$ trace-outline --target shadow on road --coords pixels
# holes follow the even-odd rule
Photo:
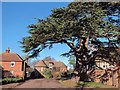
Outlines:
[[[36,69],[31,73],[30,77],[27,77],[26,80],[33,79],[44,78],[44,76]]]

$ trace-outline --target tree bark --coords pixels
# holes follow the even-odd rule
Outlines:
[[[88,36],[85,43],[86,48],[88,48],[89,40],[89,34]]]
[[[118,89],[120,90],[120,61],[118,61]]]
[[[112,86],[115,86],[114,82],[115,84],[114,80],[115,81],[113,69],[112,71]]]
[[[118,58],[117,56],[118,61],[117,65],[118,69],[118,89],[120,90],[120,55],[118,51]]]

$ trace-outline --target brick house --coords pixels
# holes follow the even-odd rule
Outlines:
[[[99,57],[97,57],[95,61],[97,66],[105,70],[106,69],[113,68],[115,66],[110,64],[111,63],[106,62],[104,62],[109,60]],[[104,61],[103,62],[103,60],[104,60]]]
[[[111,65],[107,62],[104,62],[108,60],[103,61],[100,59],[105,59],[103,58],[97,58],[96,61],[97,66],[101,67],[103,69],[96,69],[93,74],[94,77],[93,77],[96,83],[97,82],[101,82],[105,84],[113,86],[118,87],[118,82],[119,76],[118,72],[119,66],[117,64]],[[118,58],[116,55],[116,59],[117,57],[119,61],[120,59],[120,47],[118,50],[117,48],[118,56]]]
[[[12,53],[11,54],[10,49],[6,49],[6,51],[4,53],[0,54],[0,64],[3,69],[3,73],[2,73],[4,77],[20,77],[24,78],[24,67],[23,69],[24,64],[23,66],[24,62],[23,60],[18,54],[14,53]],[[9,75],[6,75],[6,70],[8,74],[9,71]]]
[[[118,87],[118,75],[117,68],[115,68],[111,70],[107,69],[108,70],[100,70],[102,69],[93,70],[95,71],[91,74],[90,73],[90,77],[91,75],[92,77],[94,80],[94,82],[100,82],[104,84],[113,86]]]
[[[50,68],[53,72],[63,72],[67,71],[67,67],[63,62],[59,61],[43,60],[41,60],[35,64],[34,67],[35,69],[41,72],[42,71],[46,69],[46,68]]]

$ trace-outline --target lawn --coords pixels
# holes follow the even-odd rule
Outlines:
[[[115,87],[107,85],[101,83],[93,82],[78,82],[78,83],[74,80],[75,81],[71,80],[60,80],[59,82],[63,85],[69,87],[80,87],[93,88],[115,88]]]

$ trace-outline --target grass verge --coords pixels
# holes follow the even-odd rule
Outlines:
[[[60,80],[59,82],[63,85],[69,87],[74,87],[72,88],[76,87],[80,87],[91,88],[117,88],[112,86],[111,86],[100,83],[94,82],[82,82],[82,81],[77,83],[76,81],[70,80]]]

